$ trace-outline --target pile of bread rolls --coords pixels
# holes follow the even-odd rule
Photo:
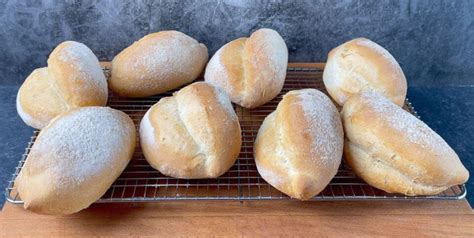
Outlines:
[[[247,37],[234,40],[221,47],[208,62],[208,52],[205,45],[178,31],[164,31],[147,35],[122,51],[112,60],[111,77],[107,82],[96,57],[88,47],[80,43],[68,41],[57,46],[49,57],[47,67],[34,70],[20,88],[17,98],[17,111],[26,124],[41,130],[15,183],[25,208],[43,214],[70,214],[86,208],[103,195],[128,164],[135,148],[136,133],[134,123],[125,113],[106,107],[108,89],[119,95],[129,97],[144,97],[163,93],[185,85],[171,96],[162,98],[146,112],[139,126],[139,139],[145,157],[151,166],[165,175],[185,179],[215,178],[225,173],[236,162],[241,146],[241,128],[232,103],[247,108],[254,108],[269,102],[281,92],[286,75],[288,52],[285,42],[275,30],[259,29]],[[469,175],[456,154],[443,139],[421,121],[401,108],[405,101],[407,85],[403,72],[391,54],[379,45],[367,39],[360,38],[345,43],[330,52],[323,76],[323,80],[330,97],[315,89],[294,90],[285,94],[274,112],[266,117],[255,140],[254,155],[258,171],[267,182],[289,196],[302,200],[309,199],[321,192],[336,174],[343,155],[356,174],[373,186],[386,191],[411,195],[436,194],[454,185],[464,183]],[[205,69],[204,82],[190,83],[197,79]],[[343,108],[341,113],[331,99]]]

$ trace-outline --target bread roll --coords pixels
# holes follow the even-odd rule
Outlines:
[[[276,110],[266,117],[258,133],[254,147],[254,154],[257,168],[263,179],[276,188],[291,197],[303,200],[310,199],[322,191],[336,174],[341,161],[343,148],[343,130],[338,111],[329,98],[324,94],[314,89],[303,89],[288,92],[278,105]]]
[[[393,56],[385,49],[374,42],[364,38],[357,38],[341,45],[330,51],[324,71],[323,76],[323,80],[326,88],[331,97],[341,106],[353,94],[363,91],[377,91],[401,107],[404,103],[407,91],[407,83],[403,71]]]
[[[69,107],[58,93],[56,93],[56,88],[52,87],[50,82],[52,79],[49,75],[48,68],[44,67],[44,68],[35,69],[27,78],[20,88],[17,95],[16,102],[17,112],[26,124],[37,129],[40,129],[46,126],[53,118],[62,113],[67,111]]]
[[[17,109],[18,113],[24,122],[30,126],[39,129],[44,127],[55,117],[73,108],[85,106],[102,106],[106,105],[108,93],[107,84],[106,80],[98,60],[92,51],[84,44],[72,41],[66,41],[57,46],[50,55],[48,61],[48,67],[37,69],[33,71],[20,88],[17,97]]]
[[[421,121],[376,92],[366,92],[354,95],[343,105],[342,116],[346,138],[344,151],[346,160],[355,172],[359,176],[372,186],[391,193],[401,193],[409,196],[420,195],[430,195],[439,193],[454,185],[461,184],[467,181],[469,175],[456,154],[442,138]]]
[[[162,98],[159,102],[150,108],[145,115],[140,125],[140,136],[141,146],[145,157],[151,166],[167,176],[190,179],[199,178],[215,178],[226,172],[235,162],[240,151],[241,143],[241,137],[240,124],[229,99],[224,92],[204,82],[198,82],[187,86],[177,92],[171,97]]]
[[[176,31],[162,31],[157,33],[149,34],[125,49],[116,56],[112,62],[111,79],[110,77],[109,85],[114,92],[122,96],[137,97],[144,97],[163,93],[189,83],[196,79],[202,72],[208,59],[208,52],[206,46],[200,43],[183,33]]]
[[[135,147],[136,135],[134,123],[125,113],[106,107],[81,107],[60,115],[41,131],[28,156],[26,161],[15,182],[16,187],[24,204],[24,208],[40,214],[71,214],[86,208],[104,194],[125,168],[132,156]]]
[[[286,74],[288,58],[288,51],[285,43],[281,36],[275,31],[270,29],[259,29],[252,34],[249,38],[240,38],[228,43],[218,50],[209,62],[205,74],[205,81],[215,86],[221,87],[230,97],[231,101],[244,107],[249,108],[254,108],[266,103],[279,94],[283,86]]]

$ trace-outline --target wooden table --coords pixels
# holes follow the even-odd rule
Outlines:
[[[164,237],[177,236],[311,236],[319,235],[332,236],[346,236],[391,235],[405,237],[434,236],[443,237],[456,235],[470,237],[474,237],[474,213],[466,200],[458,201],[399,201],[329,202],[267,201],[250,201],[246,202],[230,201],[190,201],[143,203],[95,204],[80,213],[68,216],[52,216],[38,215],[25,210],[19,205],[6,204],[0,214],[0,235],[6,237],[22,236],[27,237],[45,236],[50,237],[79,236],[160,236]]]

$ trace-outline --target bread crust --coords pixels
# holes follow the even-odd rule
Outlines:
[[[345,103],[341,114],[346,135],[344,152],[346,159],[356,174],[375,187],[391,193],[401,193],[409,196],[438,194],[452,186],[466,182],[470,175],[459,159],[457,155],[442,138],[419,119],[407,112],[376,92],[364,92],[353,96]]]
[[[60,44],[53,50],[48,59],[48,67],[35,69],[27,78],[20,88],[17,97],[17,109],[18,113],[25,123],[37,129],[41,129],[47,125],[52,119],[60,114],[77,107],[88,106],[105,106],[107,101],[108,94],[107,83],[101,67],[97,58],[91,50],[84,44],[72,41],[67,41]]]
[[[202,72],[208,60],[208,52],[206,46],[187,35],[177,31],[161,31],[147,35],[131,45],[115,56],[112,62],[111,77],[109,81],[110,88],[116,93],[122,96],[137,97],[142,97],[154,95],[166,92],[189,83],[196,79]]]
[[[402,70],[395,58],[385,49],[376,43],[364,38],[357,38],[341,45],[330,51],[323,74],[323,80],[326,88],[331,97],[341,106],[353,94],[364,91],[377,91],[398,105],[403,107],[407,91],[407,84],[406,79]]]
[[[85,106],[106,106],[108,94],[107,81],[97,58],[91,50],[84,44],[72,41],[67,41],[60,44],[53,50],[48,59],[48,71],[53,80],[53,87],[56,87],[57,91],[68,104],[71,108]]]
[[[288,51],[285,43],[281,36],[274,30],[262,28],[256,31],[248,38],[240,38],[230,42],[220,48],[210,60],[205,73],[205,81],[215,86],[222,88],[230,97],[232,102],[247,108],[254,108],[264,104],[278,95],[282,89],[286,75],[288,56]]]
[[[53,118],[69,109],[69,105],[65,101],[52,86],[51,78],[48,69],[45,67],[36,69],[30,74],[20,88],[17,95],[16,102],[17,111],[24,122],[28,125],[38,129],[44,128]]]
[[[123,112],[106,107],[81,107],[69,111],[57,117],[41,131],[32,148],[23,167],[15,181],[15,186],[24,202],[24,208],[40,214],[47,214],[62,215],[74,213],[86,208],[102,196],[122,172],[132,157],[136,141],[136,133],[133,121]]]
[[[336,174],[341,161],[343,148],[343,131],[339,114],[335,106],[325,94],[315,89],[292,90],[285,95],[275,111],[270,114],[264,121],[258,133],[254,147],[254,154],[257,168],[263,179],[282,192],[294,198],[302,200],[310,199],[322,191]]]
[[[201,178],[215,178],[226,172],[235,162],[240,151],[241,143],[241,134],[239,121],[228,97],[223,91],[204,82],[197,82],[183,88],[170,97],[163,98],[148,110],[140,125],[140,134],[141,146],[145,157],[151,166],[167,176],[190,179]]]

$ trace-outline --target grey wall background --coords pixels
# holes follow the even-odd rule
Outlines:
[[[290,62],[324,61],[330,49],[352,38],[363,36],[374,40],[389,50],[397,59],[403,68],[411,86],[430,85],[474,85],[474,29],[474,0],[447,0],[341,1],[247,1],[243,0],[213,1],[190,0],[186,1],[116,1],[108,0],[86,1],[25,0],[0,0],[0,84],[19,85],[34,68],[46,66],[46,60],[51,50],[59,43],[66,40],[74,40],[82,42],[89,46],[101,60],[111,60],[115,54],[136,40],[149,33],[167,29],[175,29],[186,33],[207,45],[211,55],[221,46],[227,42],[236,38],[249,35],[253,31],[262,27],[268,27],[279,31],[287,43],[290,53]]]

